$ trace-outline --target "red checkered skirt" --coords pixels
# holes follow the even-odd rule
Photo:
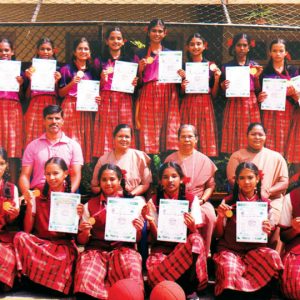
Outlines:
[[[283,258],[284,268],[284,270],[281,279],[281,287],[282,291],[286,298],[290,299],[299,300],[300,298],[300,254],[297,254],[290,252]]]
[[[24,117],[24,127],[25,133],[24,140],[24,145],[27,146],[31,141],[40,137],[45,131],[44,126],[43,109],[49,105],[54,105],[57,101],[55,95],[46,95],[38,95],[31,98],[29,106],[26,113]]]
[[[222,137],[221,152],[226,153],[232,153],[242,148],[246,148],[248,144],[247,139],[247,129],[250,123],[255,122],[261,122],[259,107],[257,101],[256,94],[252,91],[249,98],[243,97],[227,98],[226,101],[227,101],[224,113],[223,122],[222,133]]]
[[[16,254],[17,266],[17,270],[21,272],[21,274],[26,275],[34,282],[49,288],[63,293],[68,294],[73,280],[73,276],[74,266],[77,254],[77,251],[74,245],[71,241],[60,241],[54,242],[41,239],[33,235],[23,232],[16,233],[14,240],[14,245]]]
[[[77,261],[74,284],[74,293],[84,293],[98,299],[108,299],[108,288],[117,281],[122,279],[131,278],[143,288],[142,267],[142,260],[139,253],[133,249],[122,247],[123,248],[116,249],[110,252],[98,250],[87,250],[80,254]]]
[[[288,161],[289,162],[298,164],[299,162],[300,164],[300,108],[298,107],[294,112],[290,129],[288,136],[288,140],[286,152],[286,157]]]
[[[180,124],[179,104],[177,88],[175,84],[164,84],[153,81],[145,84],[141,90],[139,100],[139,117],[141,125],[139,137],[140,137],[140,149],[145,152],[151,154],[155,154],[169,150],[178,150],[178,140],[177,135]]]
[[[288,101],[286,101],[286,106],[285,111],[278,111],[264,110],[262,116],[263,124],[266,130],[267,136],[266,143],[266,147],[285,155],[286,147],[288,140],[289,131],[291,124],[292,116],[293,118],[294,106]]]
[[[271,279],[279,277],[279,272],[284,268],[279,254],[275,250],[265,247],[261,247],[259,248],[248,251],[247,254],[243,255],[227,250],[220,251],[219,253],[214,254],[213,259],[216,265],[216,277],[215,294],[219,295],[226,289],[248,292],[256,291],[268,284]]]
[[[189,235],[186,243],[179,243],[170,254],[166,255],[162,253],[154,253],[150,254],[146,262],[146,266],[148,274],[148,280],[151,287],[153,287],[160,282],[165,280],[174,281],[178,279],[191,267],[193,260],[193,254],[199,254],[196,263],[196,273],[198,281],[198,290],[202,290],[206,287],[208,279],[207,271],[206,254],[206,250],[201,235],[197,233]]]
[[[77,141],[81,146],[85,163],[90,163],[92,156],[92,148],[93,126],[93,121],[94,117],[92,112],[76,111],[76,97],[66,96],[62,104],[62,108],[64,112],[64,121],[63,130],[66,135],[71,138]]]
[[[1,282],[10,287],[13,287],[14,279],[16,275],[16,260],[14,248],[12,243],[0,243],[0,254],[1,252],[0,259],[0,282]]]
[[[23,138],[23,121],[22,108],[20,102],[12,100],[4,99],[0,99],[0,146],[6,149],[9,158],[22,158]]]
[[[93,156],[98,157],[102,156],[106,152],[110,152],[113,148],[113,132],[115,128],[119,124],[128,124],[133,130],[133,117],[132,98],[131,94],[119,92],[111,91],[101,91],[101,104],[96,115],[94,127],[94,133]],[[132,142],[131,147],[135,148],[134,136],[132,136]]]
[[[182,101],[180,109],[181,120],[181,124],[191,124],[195,126],[198,132],[199,136],[198,146],[198,150],[208,156],[218,156],[217,126],[216,125],[214,110],[210,94],[186,94]]]

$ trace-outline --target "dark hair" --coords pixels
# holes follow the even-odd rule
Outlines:
[[[156,18],[156,19],[151,20],[149,24],[148,24],[146,37],[145,42],[146,46],[146,50],[147,52],[150,45],[150,41],[149,34],[152,28],[158,26],[164,27],[162,28],[165,30],[166,30],[166,26],[163,20],[161,19]]]
[[[40,47],[44,44],[50,44],[52,48],[53,52],[53,58],[57,59],[56,58],[56,56],[54,52],[54,47],[55,49],[54,43],[50,38],[45,37],[41,38],[37,43],[36,48],[38,51]],[[37,59],[39,57],[38,54],[36,55]]]
[[[11,192],[8,183],[8,181],[10,177],[8,167],[6,167],[2,178],[4,183],[4,187],[3,192],[4,197],[9,198],[9,199],[12,198]],[[7,151],[2,147],[0,147],[0,156],[7,164],[8,162],[8,158]]]
[[[130,129],[131,138],[133,135],[133,131],[131,127],[127,124],[118,124],[115,128],[113,132],[113,137],[116,137],[117,133],[122,129]]]
[[[58,105],[50,105],[46,106],[43,110],[43,118],[45,119],[47,115],[49,115],[58,113],[62,114],[61,115],[62,118],[64,114],[62,108]]]
[[[111,170],[115,172],[117,176],[117,177],[120,181],[120,184],[123,190],[123,193],[124,197],[128,198],[132,198],[134,197],[131,193],[126,190],[125,186],[126,184],[125,179],[122,173],[122,171],[117,165],[108,163],[103,165],[102,165],[98,173],[98,181],[100,182],[102,175],[105,170]]]
[[[258,122],[252,122],[254,123],[250,123],[247,129],[247,136],[253,128],[257,126],[261,127],[266,135],[266,130],[263,125],[262,123]]]
[[[249,47],[249,52],[247,56],[248,58],[251,52],[252,47],[251,46],[251,38],[248,34],[244,33],[238,33],[233,37],[233,41],[231,47],[230,45],[228,52],[229,50],[229,55],[235,57],[235,47],[237,43],[238,43],[240,39],[246,39]]]
[[[44,169],[46,169],[47,165],[51,164],[55,164],[59,166],[63,171],[68,171],[68,167],[64,159],[60,157],[51,157],[51,158],[47,160],[44,166]],[[65,184],[65,192],[70,193],[71,191],[71,181],[69,173],[65,179],[66,186]],[[49,190],[49,185],[47,181],[46,180],[42,193],[44,197],[47,197]]]
[[[183,124],[179,127],[178,132],[178,139],[180,138],[181,132],[182,130],[186,128],[190,128],[192,129],[195,136],[196,137],[198,137],[198,133],[196,127],[194,125],[188,124]]]
[[[199,33],[195,33],[191,35],[190,35],[187,40],[186,43],[187,47],[193,38],[197,38],[201,40],[204,44],[206,41],[206,39]],[[192,58],[189,51],[187,51],[187,57],[188,61],[192,61]],[[205,49],[204,50],[205,52]]]
[[[13,52],[14,50],[14,46],[12,42],[12,41],[7,38],[0,38],[0,43],[7,43],[11,49]],[[12,55],[12,60],[15,60],[15,55],[16,54]]]
[[[87,43],[90,49],[90,44],[86,38],[85,37],[81,37],[81,38],[74,41],[73,44],[73,48],[72,59],[71,57],[72,62],[74,65],[75,66],[76,66],[75,61],[76,61],[76,57],[74,53],[75,52],[77,48],[80,43]],[[90,59],[86,61],[86,66],[88,70],[92,65],[92,62],[91,57]],[[91,52],[91,49],[90,50]]]

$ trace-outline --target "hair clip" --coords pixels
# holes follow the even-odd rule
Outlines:
[[[205,49],[208,49],[208,42],[206,41],[202,44],[204,44]]]
[[[186,185],[187,184],[191,181],[191,178],[189,177],[185,177],[187,176],[183,177],[182,182],[183,183]]]
[[[253,49],[256,45],[256,42],[253,38],[250,42],[250,45]]]
[[[230,47],[233,45],[233,39],[231,38],[227,40],[227,46]]]
[[[53,53],[56,54],[58,53],[58,48],[54,47],[56,48],[53,48]]]
[[[143,29],[143,31],[147,33],[148,31],[148,26],[145,26]]]
[[[292,59],[290,53],[288,52],[286,52],[286,58],[288,61],[292,61],[290,60]]]
[[[123,169],[121,170],[122,176],[122,178],[125,179],[126,177],[127,171]]]
[[[264,175],[264,174],[262,170],[260,170],[258,171],[258,175],[261,181],[262,179],[263,181]]]

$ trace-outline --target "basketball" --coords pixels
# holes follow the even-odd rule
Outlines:
[[[108,300],[144,300],[144,294],[142,289],[137,283],[137,282],[132,279],[127,278],[129,279],[123,279],[116,282],[109,288],[108,293]]]
[[[186,298],[185,294],[183,290],[176,282],[170,281],[162,281],[154,287],[150,295],[150,300],[185,300]]]

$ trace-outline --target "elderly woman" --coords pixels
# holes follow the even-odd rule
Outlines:
[[[142,195],[147,191],[152,181],[152,175],[149,167],[150,163],[150,158],[145,152],[130,148],[132,136],[132,130],[128,124],[119,124],[115,129],[113,133],[114,141],[114,150],[103,155],[99,159],[95,167],[91,184],[92,190],[95,193],[100,192],[99,183],[97,175],[101,166],[107,163],[115,164],[125,171],[126,171],[126,190],[135,196]]]

